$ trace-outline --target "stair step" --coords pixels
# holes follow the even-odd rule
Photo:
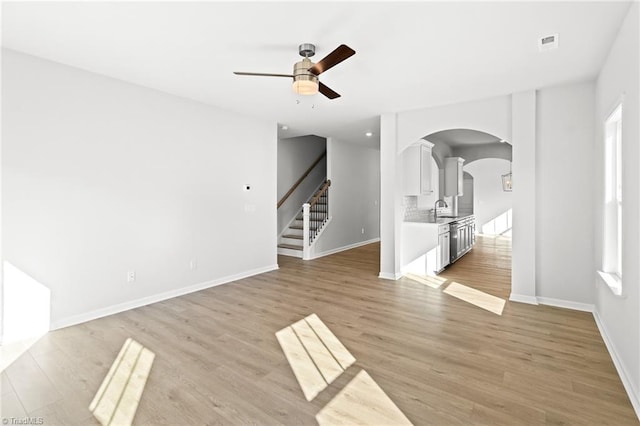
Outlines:
[[[300,235],[286,234],[288,235],[283,235],[283,238],[297,239],[302,240],[304,236]]]
[[[294,250],[300,250],[300,252],[303,248],[302,245],[283,244],[278,244],[278,247],[283,248]]]
[[[301,225],[293,225],[288,228],[298,230],[303,230],[303,226]],[[310,230],[316,230],[317,228],[318,227],[314,227],[310,226]]]
[[[315,220],[310,218],[310,222],[324,222],[325,219],[323,218],[324,219],[319,219]],[[303,219],[303,217],[299,216],[301,217],[296,217],[296,220],[298,220],[302,221]]]

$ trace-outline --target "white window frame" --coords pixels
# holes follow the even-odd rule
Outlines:
[[[604,177],[603,222],[603,246],[602,269],[599,274],[615,295],[622,295],[622,204],[623,200],[622,169],[622,118],[623,104],[620,100],[604,122],[604,145],[605,149],[604,156]]]

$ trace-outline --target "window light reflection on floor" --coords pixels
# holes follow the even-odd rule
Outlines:
[[[408,425],[412,424],[401,411],[370,376],[363,369],[315,416],[319,426],[356,424],[363,425]]]
[[[472,288],[456,282],[452,282],[443,292],[452,296],[498,315],[502,315],[505,303],[505,300],[478,290]]]
[[[411,273],[408,273],[403,276],[411,280],[427,286],[436,289],[440,287],[444,283],[448,280],[445,278],[434,276],[419,275]]]
[[[314,313],[305,318],[277,332],[276,336],[303,392],[307,401],[311,401],[323,390],[345,371],[349,366],[353,364],[356,360],[322,321]]]
[[[125,342],[89,407],[94,416],[103,426],[110,425],[131,425],[133,420],[155,358],[155,354],[133,339],[128,338]]]

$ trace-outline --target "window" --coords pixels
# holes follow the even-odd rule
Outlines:
[[[615,294],[621,295],[622,263],[622,202],[623,198],[622,179],[622,150],[621,146],[622,112],[622,104],[619,104],[605,122],[605,179],[604,218],[604,237],[602,271],[601,276]]]

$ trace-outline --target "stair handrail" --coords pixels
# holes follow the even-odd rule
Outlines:
[[[327,154],[326,149],[312,164],[303,174],[292,186],[284,196],[279,200],[277,204],[277,208],[279,208],[297,188],[311,172],[320,161],[325,158]]]
[[[327,190],[331,185],[331,180],[328,179],[318,192],[309,202],[309,204],[311,207],[315,205],[318,201],[325,193]]]

